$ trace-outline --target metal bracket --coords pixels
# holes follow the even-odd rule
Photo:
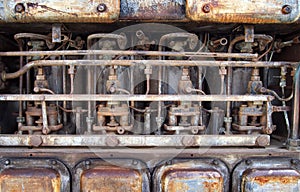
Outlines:
[[[52,43],[60,43],[61,41],[61,24],[53,24],[52,27]]]

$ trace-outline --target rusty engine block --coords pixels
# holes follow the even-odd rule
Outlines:
[[[206,191],[300,191],[299,124],[300,45],[299,0],[248,1],[210,0],[72,0],[68,1],[52,0],[0,0],[0,59],[0,191],[141,191],[145,192]]]

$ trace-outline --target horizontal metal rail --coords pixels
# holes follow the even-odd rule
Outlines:
[[[48,94],[28,94],[24,95],[20,94],[5,94],[0,96],[0,101],[217,101],[221,102],[228,101],[270,101],[274,99],[274,97],[269,95],[210,95],[115,95],[101,94],[97,95],[95,94],[91,95],[87,94],[54,94],[56,95]]]
[[[296,66],[300,63],[296,62],[285,62],[281,61],[275,62],[263,62],[241,61],[199,61],[201,60],[195,61],[173,60],[36,60],[38,61],[33,61],[26,64],[22,68],[15,72],[11,73],[2,72],[2,80],[13,79],[18,77],[24,74],[32,68],[40,66],[40,67],[45,66],[81,66],[85,67],[92,66],[111,66],[113,65],[122,66],[149,65],[154,66],[199,66],[222,67],[267,67]]]
[[[173,52],[151,51],[140,51],[106,50],[67,50],[65,51],[22,51],[0,52],[0,56],[55,56],[66,55],[64,56],[71,55],[121,55],[125,56],[129,55],[140,56],[168,56],[185,57],[183,56],[190,57],[195,57],[216,58],[220,57],[225,58],[235,58],[254,59],[258,57],[258,54],[242,53],[228,53],[206,52]]]
[[[198,146],[209,147],[220,146],[224,147],[233,146],[266,146],[270,144],[270,136],[266,135],[0,135],[0,146],[33,146],[38,147],[38,146],[77,147],[89,146],[96,147],[127,147],[125,146],[134,147],[151,147],[155,146],[160,147],[183,147]]]

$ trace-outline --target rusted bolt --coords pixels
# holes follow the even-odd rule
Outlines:
[[[211,9],[209,4],[205,4],[204,6],[203,4],[202,10],[204,13],[208,13],[212,10]]]
[[[25,8],[23,4],[22,3],[18,3],[15,7],[15,12],[17,13],[21,13],[25,11]]]
[[[220,163],[216,160],[213,160],[212,164],[214,165],[218,165]]]
[[[248,165],[251,165],[252,163],[252,161],[251,160],[247,160],[244,162]]]
[[[190,146],[194,145],[195,141],[194,137],[192,136],[185,136],[181,139],[183,140],[181,141],[183,145],[187,147]]]
[[[105,12],[107,8],[106,4],[102,3],[97,6],[97,11],[100,12]]]
[[[125,129],[121,127],[117,128],[118,135],[119,134],[121,135],[125,133]]]
[[[105,142],[107,146],[113,147],[118,145],[119,143],[119,141],[117,137],[113,136],[109,136],[107,137]]]
[[[57,163],[57,161],[56,160],[52,160],[51,163],[52,165],[56,165]]]
[[[133,160],[132,163],[133,165],[137,165],[138,163],[138,161],[137,160]]]
[[[197,128],[192,128],[191,131],[192,134],[196,135],[199,131]]]
[[[86,167],[87,166],[91,164],[92,163],[88,160],[86,161],[85,162]]]
[[[5,165],[9,165],[10,164],[10,160],[5,160],[4,164],[5,162]]]
[[[32,136],[30,140],[29,141],[29,145],[35,147],[39,147],[43,142],[42,138],[39,136]]]
[[[298,162],[296,159],[291,159],[291,164],[295,165],[299,163]]]
[[[289,5],[284,5],[282,8],[282,13],[285,14],[290,14],[292,11],[292,7]]]
[[[256,144],[259,146],[265,146],[269,144],[269,140],[268,137],[260,136],[256,139]]]

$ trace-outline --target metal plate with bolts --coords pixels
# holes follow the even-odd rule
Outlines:
[[[217,159],[200,159],[194,160],[190,159],[174,159],[163,164],[157,167],[153,175],[154,191],[161,192],[169,191],[172,192],[179,192],[202,191],[229,191],[229,173],[227,168],[225,164],[221,161]]]
[[[187,0],[187,5],[186,9],[187,17],[195,21],[215,22],[228,23],[289,23],[297,20],[299,16],[299,12],[298,7],[299,4],[297,0],[287,0],[283,1],[277,0],[271,0],[267,1],[263,0],[256,0],[254,1],[244,0]]]
[[[55,159],[21,158],[23,159],[15,158],[4,158],[0,160],[0,191],[12,192],[17,191],[29,191],[52,192],[66,192],[70,191],[70,175],[68,170],[63,163]]]
[[[162,147],[193,147],[197,146],[206,147],[212,147],[221,146],[225,147],[240,146],[260,146],[262,147],[270,145],[270,135],[1,135],[0,140],[0,146],[22,146],[37,147],[42,146],[55,147],[64,147],[68,146],[77,147],[87,146],[100,147],[125,147],[123,146],[132,147],[151,147],[155,146]]]
[[[58,22],[68,22],[72,23],[87,22],[91,22],[95,23],[102,22],[112,22],[119,18],[120,10],[120,0],[96,0],[92,1],[88,0],[70,0],[66,1],[56,0],[36,0],[32,2],[25,1],[19,0],[8,0],[3,2],[1,9],[3,10],[0,14],[0,21],[5,22],[21,22],[25,23],[36,22],[45,22],[49,23]]]
[[[74,174],[73,191],[108,191],[121,192],[125,191],[140,192],[149,192],[149,184],[150,182],[149,177],[149,173],[147,169],[145,169],[145,164],[138,160],[130,159],[107,159],[103,160],[99,159],[88,159],[79,163],[74,169]]]
[[[232,190],[235,191],[251,192],[258,191],[270,192],[279,191],[300,191],[300,159],[284,158],[253,158],[241,161],[235,168],[233,172]]]

